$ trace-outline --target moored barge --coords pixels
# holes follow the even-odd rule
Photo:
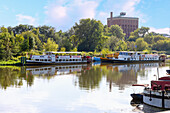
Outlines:
[[[142,54],[142,52],[135,52],[131,51],[133,52],[117,52],[113,54],[107,55],[107,57],[106,58],[102,58],[101,56],[100,60],[101,58],[101,62],[108,63],[133,63],[148,62],[161,62],[165,61],[165,57],[161,56],[160,56],[157,54]]]
[[[44,55],[31,55],[29,59],[27,60],[26,61],[26,65],[49,65],[64,64],[82,64],[91,62],[91,57],[87,56],[83,56],[79,54],[81,54],[81,52],[46,52],[46,54]],[[63,54],[68,54],[66,55],[61,55]],[[77,54],[79,55],[74,55]]]

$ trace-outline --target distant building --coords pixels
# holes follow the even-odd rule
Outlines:
[[[110,14],[110,18],[107,18],[107,24],[109,28],[111,25],[116,25],[116,24],[120,26],[122,27],[120,28],[122,28],[124,33],[126,33],[126,36],[124,37],[129,37],[131,32],[132,32],[138,28],[138,21],[139,19],[135,17],[128,17],[124,16],[127,14],[125,12],[121,12],[119,16],[113,17],[113,13],[111,12]]]

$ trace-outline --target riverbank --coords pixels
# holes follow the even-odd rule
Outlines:
[[[13,65],[17,66],[20,66],[21,65],[21,61],[19,60],[15,61],[17,60],[10,60],[6,61],[0,61],[0,66],[15,66]]]

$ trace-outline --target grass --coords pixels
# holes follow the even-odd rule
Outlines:
[[[15,61],[17,60],[9,60],[7,61],[0,61],[0,65],[14,65],[22,62],[19,60]]]

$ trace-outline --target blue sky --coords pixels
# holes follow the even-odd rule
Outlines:
[[[80,19],[85,18],[92,18],[98,20],[100,20],[105,26],[107,23],[107,19],[110,15],[111,10],[115,16],[119,15],[120,12],[126,12],[127,16],[139,17],[139,27],[143,26],[148,27],[150,27],[151,31],[154,31],[160,33],[165,33],[169,34],[170,21],[170,0],[0,0],[0,26],[4,26],[6,27],[11,26],[15,26],[21,24],[30,24],[35,26],[48,25],[52,26],[56,28],[56,30],[60,30],[66,31],[70,29],[75,23],[75,22],[79,22]]]

